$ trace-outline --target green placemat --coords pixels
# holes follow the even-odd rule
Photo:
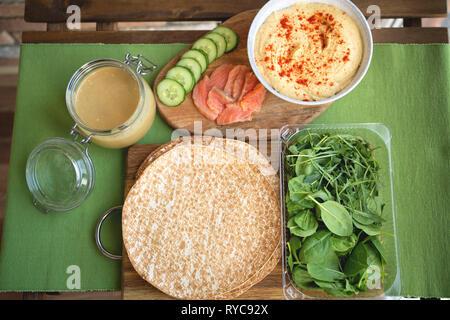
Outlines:
[[[26,185],[24,171],[27,157],[36,144],[50,137],[57,136],[67,137],[73,123],[66,110],[64,96],[65,88],[73,72],[82,64],[93,59],[105,57],[123,59],[125,52],[144,54],[162,66],[186,46],[181,44],[163,45],[22,45],[20,72],[6,210],[0,259],[0,290],[53,291],[67,290],[68,266],[79,266],[81,273],[81,290],[120,290],[120,262],[108,260],[98,252],[93,238],[94,228],[103,210],[123,202],[124,150],[108,150],[91,145],[90,150],[97,172],[96,187],[86,202],[72,212],[43,215],[33,207]],[[376,45],[372,65],[366,77],[353,92],[334,104],[315,123],[348,122],[381,122],[389,127],[393,136],[392,147],[394,178],[394,192],[396,204],[400,261],[404,296],[450,297],[448,268],[450,260],[447,248],[449,225],[449,203],[448,199],[449,163],[449,45]],[[163,143],[170,139],[171,130],[158,116],[153,127],[139,143]],[[120,218],[112,217],[103,234],[108,247],[120,248]],[[153,82],[156,72],[148,80]]]

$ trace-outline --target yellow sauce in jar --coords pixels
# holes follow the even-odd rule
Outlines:
[[[132,145],[142,138],[149,130],[153,122],[156,108],[153,94],[147,82],[139,76],[138,81],[128,72],[121,68],[112,66],[98,68],[90,72],[82,79],[75,92],[74,109],[83,126],[86,134],[92,134],[91,140],[98,145],[109,148],[122,148]],[[107,131],[100,134],[94,131]],[[144,90],[140,90],[139,81]],[[138,116],[134,119],[136,112]],[[86,127],[93,130],[87,130]]]
[[[114,67],[105,67],[92,71],[81,83],[77,91],[75,103],[75,107],[78,115],[84,124],[90,128],[97,130],[109,130],[119,126],[127,121],[134,113],[138,105],[140,96],[138,83],[129,73],[122,69]]]

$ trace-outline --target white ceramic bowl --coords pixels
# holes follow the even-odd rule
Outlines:
[[[370,28],[362,12],[349,0],[271,0],[264,5],[255,17],[251,25],[249,32],[247,46],[249,60],[252,68],[259,81],[263,84],[265,88],[278,97],[292,103],[311,106],[324,104],[332,102],[344,96],[355,88],[363,78],[367,71],[371,61],[373,49],[373,41]],[[255,60],[254,47],[256,35],[260,27],[272,13],[288,7],[299,2],[321,3],[331,5],[340,9],[350,16],[355,22],[359,28],[363,44],[363,56],[359,67],[357,71],[349,85],[334,95],[326,99],[315,101],[303,101],[284,96],[278,92],[266,82],[260,73],[256,65]]]

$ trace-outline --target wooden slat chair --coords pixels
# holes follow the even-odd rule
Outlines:
[[[169,21],[223,21],[236,14],[246,10],[259,9],[267,0],[244,1],[240,0],[188,0],[96,0],[78,0],[74,1],[54,0],[26,0],[25,11],[25,21],[30,22],[47,22],[47,32],[23,32],[23,43],[99,43],[161,43],[180,42],[187,43],[192,42],[205,32],[201,31],[118,31],[117,22]],[[448,43],[447,28],[421,28],[421,18],[445,17],[447,13],[446,0],[355,0],[353,1],[368,17],[367,8],[371,5],[378,5],[381,10],[381,18],[404,18],[404,28],[373,29],[374,42],[379,43]],[[81,12],[81,22],[96,22],[96,31],[69,31],[66,26],[66,21],[69,15],[66,11],[69,4],[79,5]]]
[[[26,0],[25,9],[25,22],[47,22],[47,31],[40,31],[24,32],[21,39],[25,43],[169,43],[173,42],[190,43],[200,37],[206,31],[118,31],[118,22],[180,21],[223,21],[240,12],[257,9],[266,3],[266,0],[254,0],[250,1],[234,0],[123,0],[74,0],[69,2],[62,0]],[[374,42],[379,43],[448,43],[447,28],[421,28],[421,18],[445,17],[447,13],[446,0],[355,0],[353,1],[367,17],[367,8],[371,5],[378,5],[381,10],[381,18],[404,18],[404,28],[373,29]],[[66,26],[66,21],[69,15],[66,11],[69,4],[78,5],[81,10],[81,22],[96,22],[96,31],[69,31]],[[55,294],[64,298],[64,294],[25,293],[23,299],[59,299]],[[69,298],[110,298],[111,293],[100,293],[73,293]]]

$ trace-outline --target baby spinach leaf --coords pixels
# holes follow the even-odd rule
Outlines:
[[[314,151],[310,149],[305,149],[299,152],[295,167],[295,172],[297,176],[303,175],[307,176],[313,173],[314,169],[312,162],[313,161]]]
[[[352,277],[356,277],[357,287],[363,290],[367,290],[366,283],[368,278],[371,273],[375,270],[379,271],[380,277],[383,272],[383,267],[378,257],[377,253],[371,246],[366,243],[360,242],[355,248],[350,255],[344,267],[344,272],[347,276]]]
[[[294,220],[297,225],[297,226],[306,231],[309,230],[313,230],[313,234],[315,232],[318,226],[318,223],[314,216],[314,215],[310,210],[306,210],[294,216]]]
[[[316,206],[315,209],[315,215],[317,220],[323,222],[321,215],[321,214],[320,210],[318,206]]]
[[[340,255],[344,255],[350,251],[356,244],[358,240],[358,238],[355,234],[351,234],[353,235],[346,237],[342,237],[335,235],[332,236],[332,246],[335,251]]]
[[[314,217],[309,210],[306,210],[290,218],[287,224],[291,234],[301,237],[307,237],[315,233],[317,228],[318,224]],[[312,215],[312,219],[308,218]]]
[[[354,276],[358,274],[363,272],[368,267],[367,260],[367,252],[364,243],[359,243],[353,250],[345,264],[344,269],[344,273],[348,276]]]
[[[301,242],[299,238],[294,236],[291,236],[291,237],[287,243],[288,251],[289,249],[289,254],[287,259],[288,265],[290,267],[291,273],[295,264],[300,264],[297,253],[301,246]]]
[[[293,201],[299,201],[304,199],[307,195],[311,193],[311,188],[309,184],[303,182],[305,176],[301,175],[303,176],[298,176],[289,180],[288,185],[289,192],[290,198]]]
[[[333,285],[331,288],[325,288],[325,291],[329,294],[334,296],[349,297],[353,295],[354,294],[360,292],[355,288],[350,290],[340,282],[333,282],[334,287]]]
[[[320,263],[329,260],[331,255],[335,253],[333,252],[331,245],[331,232],[324,230],[320,230],[310,236],[303,242],[302,247],[299,254],[299,258],[300,262],[305,264],[312,263]]]
[[[297,252],[301,247],[301,240],[297,237],[291,237],[289,240],[290,248],[292,249],[292,253],[296,261],[300,260],[298,258]]]
[[[323,281],[315,279],[314,280],[314,281],[319,287],[323,289],[329,294],[335,296],[339,296],[348,297],[354,294],[359,292],[358,289],[351,285],[347,286],[348,281],[346,278],[345,283],[343,280],[331,282]]]
[[[296,217],[291,217],[288,221],[286,226],[289,228],[292,228],[296,226],[294,219]]]
[[[311,174],[306,176],[305,175],[304,182],[307,183],[311,184],[316,182],[321,178],[321,174],[319,172],[315,171]]]
[[[311,263],[307,264],[307,270],[311,276],[315,279],[317,279],[323,281],[333,282],[333,281],[345,279],[346,275],[333,265],[329,265],[314,263]]]
[[[295,266],[293,271],[292,272],[292,279],[296,285],[302,288],[309,289],[314,289],[318,288],[313,279],[306,270],[305,270],[298,266]]]
[[[301,237],[307,237],[315,233],[315,229],[304,230],[297,226],[295,226],[291,228],[290,229],[291,234]]]
[[[354,220],[353,219],[353,224],[358,228],[365,232],[367,235],[372,236],[378,235],[381,234],[381,225],[372,224],[370,225],[365,225],[361,224]]]
[[[335,201],[327,201],[321,204],[317,203],[320,210],[320,214],[323,221],[329,230],[335,234],[342,236],[349,236],[353,233],[353,229],[352,220],[348,212],[342,205]]]
[[[311,194],[310,196],[315,199],[320,199],[324,202],[328,201],[329,200],[333,200],[333,197],[328,193],[323,190],[319,190]]]
[[[384,249],[379,239],[375,236],[371,236],[370,239],[371,242],[375,248],[378,252],[380,256],[380,258],[384,261],[382,262],[386,262],[386,258],[385,254]]]
[[[380,223],[384,222],[384,219],[380,216],[379,215],[369,211],[364,211],[353,209],[352,212],[352,218],[361,224],[368,225],[375,223]]]

